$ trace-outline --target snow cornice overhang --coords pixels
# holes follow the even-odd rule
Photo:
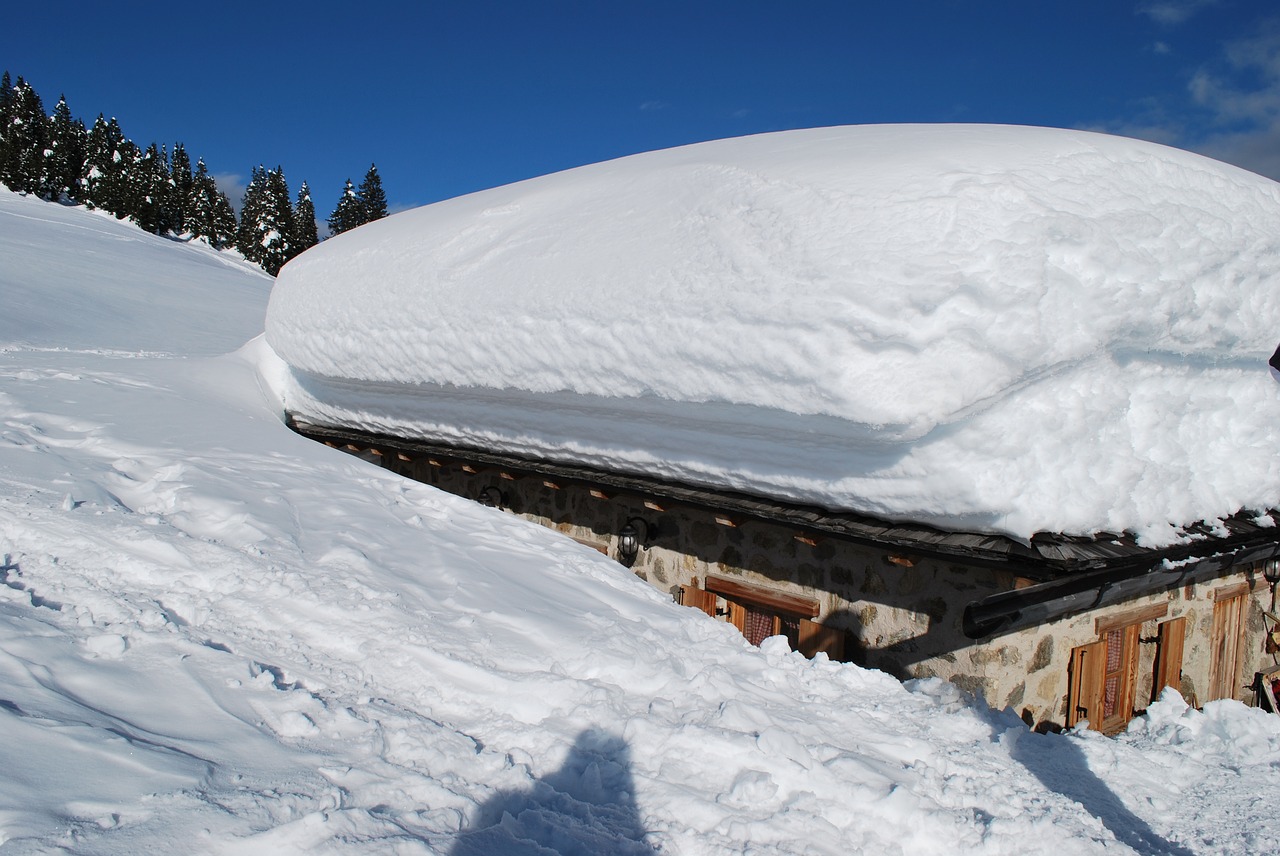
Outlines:
[[[1185,528],[1183,542],[1159,548],[1142,547],[1130,534],[1084,537],[1040,532],[1027,543],[1001,534],[944,530],[924,524],[890,521],[852,512],[839,511],[629,473],[446,444],[422,438],[405,438],[307,422],[287,413],[286,421],[296,432],[319,441],[364,448],[393,450],[412,456],[430,456],[438,460],[581,485],[608,488],[633,495],[794,528],[802,533],[839,538],[884,550],[1003,570],[1035,583],[1077,586],[1093,581],[1094,586],[1144,578],[1149,591],[1161,586],[1162,568],[1181,568],[1176,576],[1181,579],[1200,565],[1218,567],[1227,556],[1226,565],[1272,557],[1280,550],[1280,515],[1275,511],[1241,512],[1212,527],[1201,525]]]

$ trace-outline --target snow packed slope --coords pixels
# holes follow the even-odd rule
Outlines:
[[[628,470],[952,528],[1010,533],[1132,531],[1153,545],[1178,539],[1177,526],[1280,505],[1280,398],[1266,366],[1280,336],[1280,185],[1242,170],[1163,146],[1091,133],[1029,127],[944,125],[825,128],[725,140],[624,158],[466,196],[400,214],[326,242],[288,265],[273,291],[266,327],[269,344],[292,368],[281,393],[289,409],[307,420]]]
[[[0,852],[111,854],[183,851],[201,853],[668,854],[1263,853],[1280,843],[1271,797],[1280,787],[1280,719],[1227,701],[1191,711],[1172,693],[1116,741],[1089,732],[1043,737],[937,680],[903,685],[876,671],[793,655],[779,638],[753,649],[729,626],[673,604],[600,554],[521,520],[408,481],[288,432],[265,377],[283,370],[259,339],[223,356],[207,356],[224,342],[253,338],[270,281],[237,263],[211,264],[208,252],[135,232],[112,220],[0,191],[0,256],[44,302],[15,303],[8,279],[0,296],[8,330],[0,350]],[[92,342],[93,314],[115,295],[134,323],[101,320],[103,343]],[[205,292],[221,295],[221,311],[210,311]],[[58,264],[41,264],[50,247],[60,248]]]

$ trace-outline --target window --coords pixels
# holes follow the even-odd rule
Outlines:
[[[1123,728],[1135,714],[1135,699],[1139,657],[1140,630],[1144,622],[1163,617],[1168,611],[1168,603],[1159,603],[1128,610],[1099,619],[1094,623],[1099,640],[1073,649],[1069,670],[1067,725],[1072,727],[1087,719],[1091,727],[1105,733],[1113,733]],[[1164,649],[1164,664],[1157,663],[1157,671],[1164,669],[1164,675],[1181,674],[1181,645],[1184,628],[1170,628],[1161,635],[1169,640]],[[1159,683],[1162,679],[1158,673],[1152,683]]]
[[[737,580],[708,575],[704,587],[684,586],[681,591],[681,603],[699,609],[714,617],[721,617],[738,628],[752,645],[759,645],[764,639],[777,635],[785,636],[793,650],[798,650],[810,657],[822,650],[833,660],[845,660],[845,630],[827,627],[813,620],[820,612],[819,603],[815,600],[741,582]],[[721,600],[725,603],[724,609],[718,608]]]
[[[1071,664],[1071,696],[1068,714],[1068,725],[1073,726],[1086,719],[1094,729],[1108,733],[1118,730],[1126,724],[1132,716],[1139,624],[1107,631],[1099,641],[1074,649]]]

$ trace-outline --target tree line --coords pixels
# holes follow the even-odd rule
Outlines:
[[[117,120],[99,114],[91,128],[72,115],[63,96],[48,115],[38,94],[21,76],[13,84],[7,70],[0,79],[0,184],[19,192],[107,211],[120,219],[131,219],[148,232],[205,241],[217,249],[234,248],[274,277],[288,260],[319,242],[316,213],[309,186],[304,180],[296,197],[292,197],[282,168],[255,167],[242,199],[239,217],[201,158],[193,165],[183,143],[175,143],[172,150],[152,143],[145,150],[125,136]],[[375,164],[371,165],[358,189],[349,179],[327,223],[333,235],[387,216],[387,202]]]

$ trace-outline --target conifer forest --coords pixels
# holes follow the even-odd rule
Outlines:
[[[13,82],[7,70],[0,81],[0,183],[13,191],[101,210],[131,221],[150,233],[203,241],[218,249],[233,248],[274,276],[288,260],[319,242],[320,237],[311,189],[305,180],[293,197],[282,168],[254,167],[237,213],[229,198],[221,191],[203,158],[193,161],[182,141],[169,146],[150,143],[144,148],[127,137],[116,119],[99,114],[90,127],[72,114],[64,96],[49,113],[35,88],[22,77]],[[327,222],[330,237],[387,215],[387,201],[376,166],[371,164],[358,188],[348,179]]]

